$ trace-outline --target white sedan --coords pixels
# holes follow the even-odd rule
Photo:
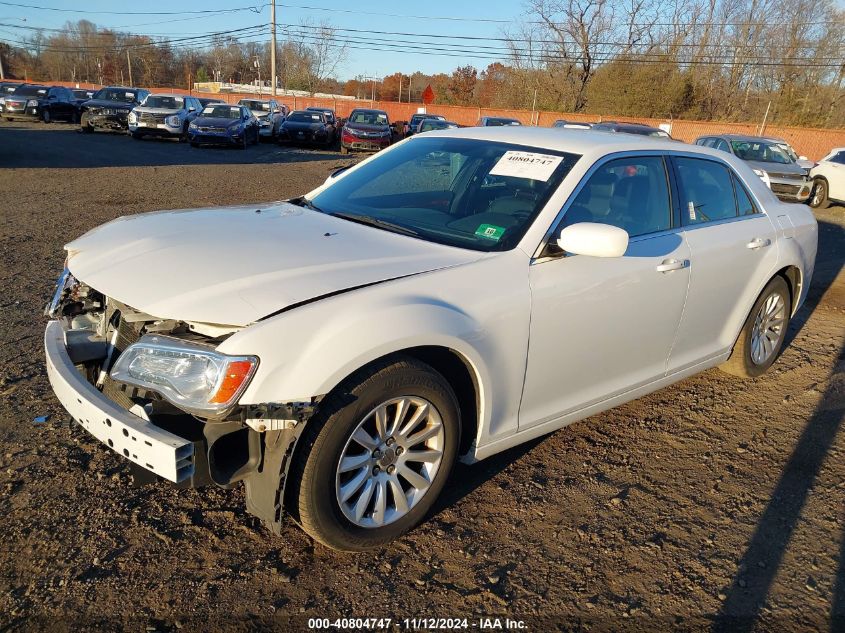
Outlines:
[[[78,423],[141,470],[178,482],[244,483],[248,509],[277,533],[287,512],[311,535],[329,547],[357,551],[385,544],[421,522],[441,491],[456,459],[474,462],[717,365],[739,376],[759,376],[779,355],[790,319],[806,298],[817,249],[817,224],[807,206],[781,203],[745,163],[725,152],[639,136],[521,127],[440,130],[413,137],[334,176],[307,196],[265,206],[159,212],[119,218],[67,244],[67,265],[47,312],[52,316],[45,335],[48,374],[57,397]]]
[[[814,208],[826,208],[831,203],[845,205],[845,148],[834,148],[811,169],[810,176],[813,183],[813,191],[808,203]]]

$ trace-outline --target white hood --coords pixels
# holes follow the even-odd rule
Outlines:
[[[238,326],[246,325],[281,309],[320,296],[386,280],[478,260],[482,253],[444,246],[348,221],[287,203],[238,207],[158,212],[118,218],[91,231],[65,246],[69,253],[69,269],[76,278],[100,292],[134,308],[160,318]]]

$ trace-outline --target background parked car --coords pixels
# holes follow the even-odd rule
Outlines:
[[[341,131],[341,153],[345,154],[352,150],[372,150],[377,151],[389,146],[392,141],[392,130],[387,113],[381,110],[369,109],[355,109],[350,114]]]
[[[281,125],[278,136],[278,142],[289,142],[313,144],[328,147],[334,144],[337,136],[334,124],[328,121],[327,115],[321,111],[302,110],[290,113]]]
[[[410,121],[406,124],[405,131],[405,136],[408,137],[420,131],[419,127],[422,122],[427,119],[432,119],[445,121],[445,117],[441,115],[422,113],[417,113],[412,115]]]
[[[260,136],[269,138],[273,140],[277,138],[280,126],[285,117],[285,111],[282,105],[275,100],[241,99],[238,104],[247,107],[258,120],[260,127]]]
[[[437,119],[425,119],[419,124],[417,133],[422,133],[433,130],[454,129],[459,127],[457,123],[449,121]]]
[[[192,147],[197,147],[201,144],[221,144],[234,145],[242,149],[246,149],[248,143],[257,144],[259,139],[259,124],[258,120],[247,107],[222,103],[213,103],[202,109],[199,115],[188,125],[188,139]]]
[[[554,128],[579,129],[591,129],[593,126],[593,124],[584,122],[576,122],[559,119],[554,122],[552,126]]]
[[[523,124],[517,119],[501,117],[491,117],[485,116],[480,118],[476,125],[481,127],[492,126],[508,126],[510,125],[519,126]]]
[[[75,99],[81,103],[85,101],[90,100],[94,95],[96,91],[91,89],[72,88],[70,89],[73,94]]]
[[[27,107],[27,111],[35,118],[39,119],[46,123],[59,120],[77,124],[79,117],[79,102],[69,88],[58,86],[52,86],[43,97],[38,98],[36,107]]]
[[[755,136],[732,134],[696,138],[695,145],[710,147],[731,153],[750,164],[755,173],[764,181],[781,200],[805,202],[810,196],[811,184],[805,169],[796,164],[788,154],[774,142]]]
[[[216,104],[224,104],[226,103],[223,99],[215,98],[202,97],[197,99],[204,109],[207,105]]]
[[[97,91],[92,99],[80,105],[80,124],[82,131],[88,133],[93,132],[97,129],[107,129],[115,131],[126,131],[128,127],[128,116],[132,109],[137,106],[150,94],[148,90],[130,87],[108,86]]]
[[[809,202],[810,206],[814,208],[826,208],[832,202],[845,206],[845,147],[835,148],[810,170],[810,177],[813,184],[813,192]]]
[[[128,129],[133,139],[142,139],[145,135],[178,138],[180,142],[187,140],[188,136],[188,127],[191,121],[195,119],[203,108],[197,98],[189,96],[174,94],[149,94],[145,100],[128,115]]]
[[[624,133],[671,139],[671,135],[664,130],[643,124],[637,123],[601,122],[592,124],[591,129],[598,131],[604,131],[620,133]]]
[[[327,122],[333,125],[337,128],[338,124],[337,118],[335,113],[333,109],[328,108],[324,108],[316,106],[305,107],[305,111],[320,112],[325,113]]]
[[[36,118],[32,114],[28,113],[28,109],[33,108],[37,108],[38,99],[46,94],[50,87],[36,84],[19,84],[13,92],[4,98],[3,116],[9,121],[16,119]]]
[[[2,114],[4,105],[5,97],[13,93],[16,88],[21,84],[17,82],[0,82],[0,114]]]
[[[809,172],[816,164],[816,162],[809,159],[805,156],[800,156],[785,139],[768,137],[765,139],[770,141],[779,147],[797,164]]]

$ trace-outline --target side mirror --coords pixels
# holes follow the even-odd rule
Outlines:
[[[572,254],[599,257],[621,257],[627,249],[629,238],[628,233],[623,229],[607,224],[582,222],[571,225],[563,229],[557,242],[558,246],[568,253]]]
[[[189,112],[195,112],[196,110],[197,109],[193,106],[190,106],[188,109]]]

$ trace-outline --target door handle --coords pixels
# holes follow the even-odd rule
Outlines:
[[[746,248],[751,249],[757,249],[769,246],[771,244],[771,240],[767,238],[766,239],[760,238],[755,238],[746,244]]]
[[[689,267],[690,263],[689,260],[675,260],[664,260],[661,264],[656,267],[656,271],[663,273],[669,272],[682,269]]]

